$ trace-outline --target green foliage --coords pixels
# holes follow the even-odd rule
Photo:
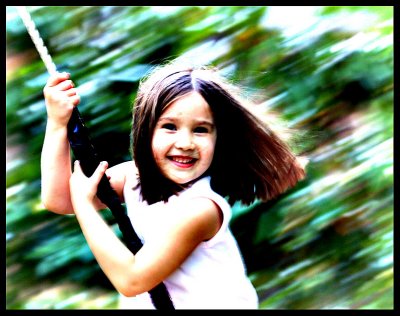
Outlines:
[[[129,142],[132,106],[139,80],[150,68],[166,59],[185,56],[216,65],[235,82],[247,88],[247,95],[257,100],[266,113],[277,112],[294,131],[293,144],[295,150],[309,158],[306,179],[274,201],[249,206],[235,205],[231,226],[241,248],[251,279],[258,291],[261,309],[393,309],[393,8],[375,6],[321,7],[308,16],[298,8],[286,7],[280,14],[275,7],[249,6],[184,6],[178,7],[120,6],[46,6],[28,8],[58,68],[70,72],[82,98],[80,108],[100,155],[112,165],[130,159]],[[48,75],[14,7],[7,7],[6,155],[6,308],[11,309],[112,309],[117,307],[118,295],[96,263],[74,217],[56,215],[45,210],[40,201],[40,154],[46,122],[46,113],[42,91]],[[294,28],[273,24],[271,20],[298,23]],[[102,213],[111,226],[115,224],[108,210]],[[297,19],[286,18],[295,12]]]

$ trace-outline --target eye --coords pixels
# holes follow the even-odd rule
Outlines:
[[[176,128],[175,124],[170,123],[166,123],[162,125],[161,128],[171,130],[173,131],[177,129]]]
[[[201,127],[196,127],[194,130],[195,133],[208,133],[209,131],[207,127],[199,126]]]

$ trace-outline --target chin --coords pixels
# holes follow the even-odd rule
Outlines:
[[[179,179],[174,180],[176,179],[174,179],[170,179],[177,184],[182,185],[188,184],[189,183],[193,181],[192,179],[188,180],[184,179],[185,180]]]
[[[167,178],[177,184],[181,185],[185,185],[190,183],[194,180],[196,179],[192,177],[189,178],[185,177],[187,178],[177,177],[169,177]]]

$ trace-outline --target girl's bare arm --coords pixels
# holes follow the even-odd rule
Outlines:
[[[47,119],[46,130],[41,155],[41,190],[42,202],[47,209],[53,212],[61,214],[72,214],[74,213],[70,195],[69,182],[71,175],[71,155],[69,143],[67,137],[67,125],[72,113],[73,108],[79,104],[80,98],[71,80],[68,73],[57,73],[48,79],[47,83],[43,90],[45,98],[47,114]],[[119,171],[123,168],[118,167],[114,173],[111,167],[107,173],[110,179],[112,185],[121,198],[124,180],[124,175]],[[97,210],[107,207],[97,199],[93,202]]]
[[[43,90],[46,104],[47,118],[45,135],[41,155],[41,189],[42,201],[45,207],[51,211],[62,214],[73,213],[69,190],[69,179],[71,175],[71,166],[70,149],[67,137],[67,125],[73,109],[80,101],[72,82],[69,78],[69,74],[65,73],[57,73],[48,79],[47,83]]]
[[[98,263],[116,289],[125,296],[133,296],[148,291],[161,282],[176,270],[202,241],[212,238],[218,231],[222,223],[221,212],[214,202],[206,198],[198,198],[194,201],[186,201],[175,205],[168,211],[160,212],[160,216],[154,219],[154,225],[157,225],[157,237],[152,240],[146,240],[146,242],[136,255],[132,254],[119,239],[97,211],[92,203],[98,182],[105,171],[107,164],[99,166],[91,178],[84,177],[79,164],[75,164],[75,169],[70,182],[72,199],[78,221],[85,237]]]

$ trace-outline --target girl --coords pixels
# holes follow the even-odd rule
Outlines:
[[[141,83],[133,108],[132,133],[132,160],[109,168],[106,161],[101,163],[91,177],[85,177],[77,160],[71,173],[71,160],[66,128],[73,107],[78,105],[80,99],[68,74],[60,73],[50,77],[44,89],[48,117],[42,155],[42,199],[46,208],[60,214],[74,213],[93,254],[104,272],[121,295],[121,308],[153,308],[148,291],[161,282],[165,283],[176,309],[258,309],[257,293],[248,278],[238,246],[229,228],[232,204],[238,201],[248,205],[256,199],[266,201],[274,198],[304,178],[304,168],[287,144],[270,128],[247,109],[228,83],[218,76],[216,69],[204,67],[187,67],[173,62],[154,69]],[[105,172],[112,186],[125,204],[135,230],[143,242],[143,246],[134,256],[125,246],[96,211],[105,207],[96,196],[97,185]]]

